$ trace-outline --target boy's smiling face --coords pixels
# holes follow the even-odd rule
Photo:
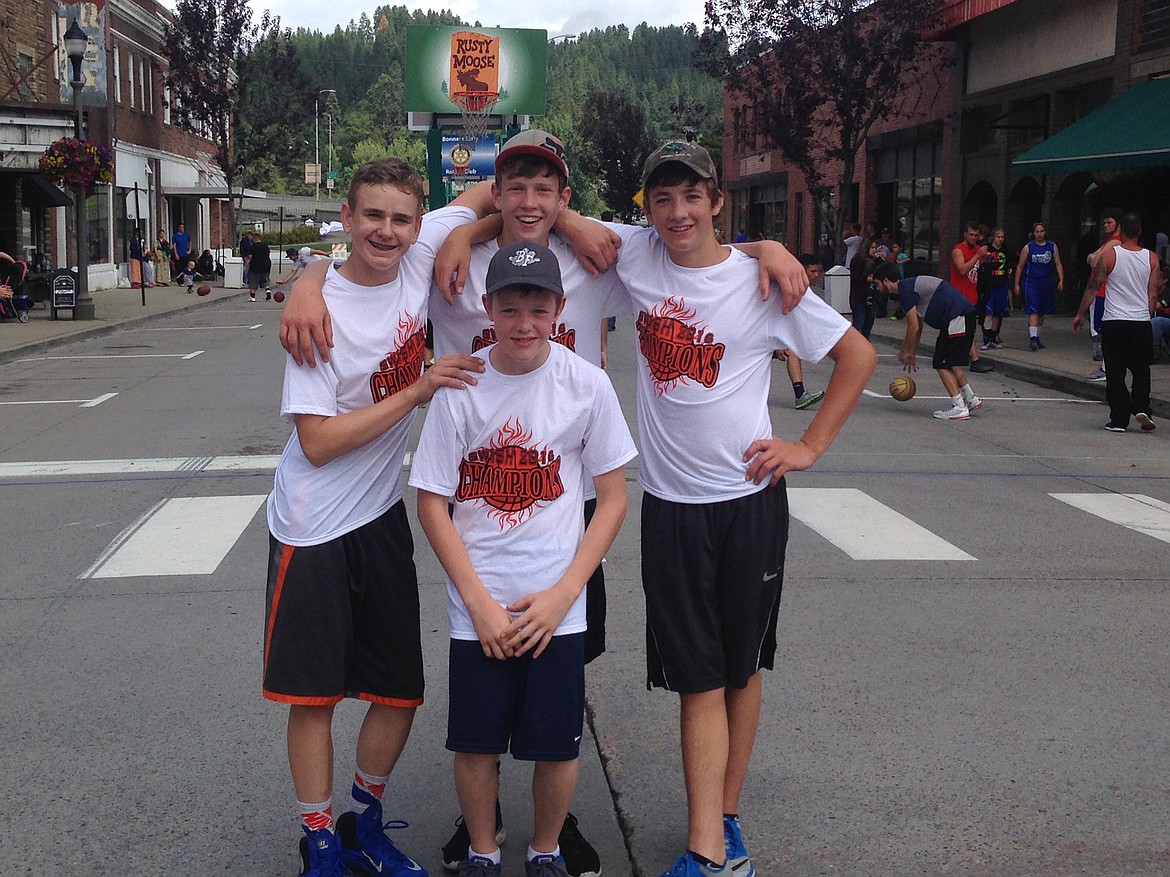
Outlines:
[[[559,176],[550,168],[540,174],[529,177],[511,173],[498,183],[493,183],[493,199],[501,214],[503,225],[499,239],[501,245],[523,241],[534,241],[546,245],[554,223],[562,210],[567,206],[571,192],[568,187],[561,189]]]
[[[713,201],[706,181],[701,180],[695,183],[681,182],[674,185],[657,185],[647,190],[645,200],[647,217],[663,241],[673,262],[684,267],[705,267],[718,262],[726,257],[714,231],[714,218],[722,207],[721,193]]]
[[[354,208],[350,208],[348,201],[342,203],[341,218],[344,229],[352,235],[352,253],[339,270],[344,278],[360,285],[372,286],[390,282],[397,278],[399,263],[409,248],[417,239],[421,226],[421,208],[417,197],[393,184],[376,184],[360,187],[356,193]]]
[[[494,326],[497,340],[490,353],[492,365],[503,374],[524,374],[539,368],[548,358],[550,339],[557,318],[563,309],[564,301],[548,290],[526,290],[507,288],[483,297],[484,307]]]

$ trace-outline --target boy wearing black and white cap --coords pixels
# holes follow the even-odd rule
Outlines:
[[[539,242],[523,241],[501,247],[487,267],[483,304],[495,330],[475,394],[437,393],[432,401],[411,468],[410,484],[418,489],[418,518],[448,575],[451,674],[447,748],[455,752],[455,783],[471,844],[458,872],[466,877],[493,877],[501,872],[497,835],[498,755],[510,750],[516,759],[534,761],[534,833],[525,861],[527,874],[567,875],[558,840],[575,790],[583,722],[586,613],[584,587],[619,530],[626,511],[625,464],[637,454],[614,390],[603,371],[549,339],[564,306],[561,276],[555,255]],[[587,527],[581,514],[587,477],[595,488],[598,505]]]

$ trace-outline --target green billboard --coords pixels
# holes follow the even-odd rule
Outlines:
[[[408,26],[406,30],[405,106],[408,112],[445,114],[458,113],[461,105],[484,109],[495,115],[532,115],[544,113],[546,105],[547,35],[546,30],[459,27]]]

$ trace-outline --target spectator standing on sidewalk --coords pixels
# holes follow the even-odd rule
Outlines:
[[[1021,249],[1016,271],[1015,286],[1024,299],[1025,309],[1028,315],[1029,345],[1032,351],[1042,350],[1046,347],[1040,339],[1040,330],[1043,326],[1045,316],[1055,309],[1055,294],[1062,291],[1064,286],[1064,273],[1058,246],[1052,241],[1048,240],[1044,223],[1038,222],[1033,225],[1032,239]]]
[[[980,236],[980,223],[968,220],[965,227],[964,239],[953,248],[951,255],[950,286],[957,290],[972,306],[973,314],[979,299],[977,283],[979,265],[988,252],[988,246],[978,244]],[[991,365],[982,361],[972,333],[972,343],[969,355],[970,371],[977,373],[987,373],[993,370]]]
[[[1106,285],[1103,281],[1096,290],[1091,307],[1091,313],[1086,314],[1090,321],[1090,335],[1093,346],[1093,360],[1102,364],[1085,379],[1091,382],[1105,381],[1106,373],[1100,339],[1100,326],[1104,310]],[[1104,249],[1115,246],[1120,242],[1119,221],[1122,212],[1115,208],[1109,208],[1102,214],[1100,234],[1100,246],[1088,253],[1084,259],[1087,271],[1091,274]],[[1085,290],[1091,287],[1086,279]]]
[[[980,267],[979,275],[980,301],[984,309],[984,316],[992,321],[989,329],[985,322],[981,350],[1000,349],[1002,345],[1000,334],[1003,319],[1010,311],[1010,291],[1011,271],[1008,265],[1008,256],[1004,249],[1005,233],[1004,228],[996,228],[992,234],[988,251]]]
[[[1140,218],[1135,213],[1125,213],[1120,220],[1120,244],[1102,249],[1093,269],[1089,284],[1072,324],[1072,331],[1077,333],[1084,322],[1084,314],[1096,289],[1103,281],[1106,289],[1104,311],[1101,324],[1101,340],[1106,370],[1106,398],[1110,408],[1110,419],[1104,429],[1113,432],[1126,432],[1131,416],[1136,417],[1143,431],[1155,430],[1150,403],[1150,364],[1153,346],[1151,315],[1156,309],[1163,280],[1157,257],[1138,243],[1142,231]],[[1132,389],[1125,385],[1126,370],[1132,374]]]
[[[180,222],[177,226],[171,240],[172,252],[172,274],[178,274],[191,256],[191,237],[185,230],[185,224]]]

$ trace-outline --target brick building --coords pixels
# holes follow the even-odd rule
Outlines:
[[[1170,82],[1158,79],[1170,73],[1170,0],[945,0],[940,27],[930,38],[951,44],[955,66],[923,75],[900,95],[913,110],[875,128],[858,157],[856,179],[857,222],[874,222],[906,240],[911,256],[940,271],[967,218],[1005,227],[1010,248],[1022,247],[1033,222],[1043,219],[1068,260],[1079,257],[1079,238],[1094,228],[1104,207],[1112,205],[1141,212],[1148,235],[1170,228],[1170,136],[1160,126]],[[752,132],[751,102],[729,92],[725,96],[724,176],[728,199],[723,231],[729,235],[756,230],[786,242],[794,249],[809,249],[829,226],[823,205],[814,204],[801,176]],[[1144,86],[1124,104],[1120,98],[1136,85]],[[1140,138],[1141,148],[1126,145]]]
[[[90,255],[90,289],[115,286],[118,266],[128,258],[128,240],[136,218],[152,241],[160,230],[172,231],[178,222],[185,223],[196,247],[230,246],[235,233],[221,227],[221,207],[228,194],[222,174],[212,161],[213,144],[172,124],[170,98],[162,82],[167,64],[162,54],[163,25],[170,12],[153,0],[108,0],[74,3],[57,0],[9,0],[0,14],[0,247],[20,258],[39,254],[53,267],[76,264],[72,211],[62,208],[72,202],[73,193],[63,193],[35,171],[39,157],[49,143],[74,133],[75,117],[70,68],[61,36],[75,19],[89,36],[89,46],[82,64],[85,137],[109,148],[115,162],[115,180],[87,198],[85,235]]]

